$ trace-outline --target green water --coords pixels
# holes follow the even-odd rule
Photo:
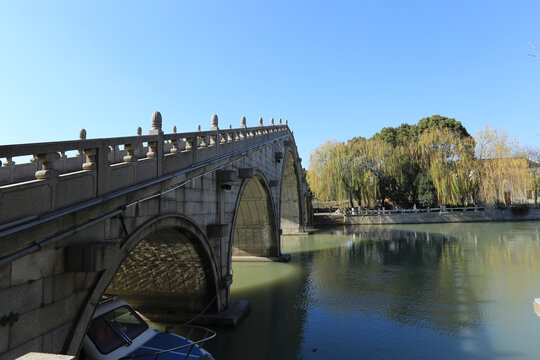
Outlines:
[[[219,336],[205,346],[218,359],[540,359],[540,319],[533,311],[533,299],[540,296],[540,222],[506,223],[405,225],[371,227],[359,226],[315,233],[308,236],[282,237],[283,252],[292,254],[291,263],[234,263],[232,298],[250,300],[252,308],[248,317],[236,328],[217,328]]]

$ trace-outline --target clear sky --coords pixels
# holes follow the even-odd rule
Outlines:
[[[220,127],[239,126],[241,116],[247,116],[248,126],[256,126],[261,115],[267,125],[271,117],[288,119],[306,168],[310,151],[328,139],[344,141],[355,136],[370,137],[382,127],[416,123],[420,118],[436,114],[457,118],[473,135],[486,124],[513,132],[523,145],[539,146],[540,137],[540,60],[527,55],[534,52],[528,41],[540,47],[540,1],[433,1],[253,1],[41,1],[8,0],[0,2],[0,144],[77,139],[80,128],[86,128],[89,138],[133,135],[139,125],[148,133],[152,111],[162,112],[164,130],[169,133],[175,124],[179,131],[195,131],[198,124],[209,130],[212,113],[219,114]]]

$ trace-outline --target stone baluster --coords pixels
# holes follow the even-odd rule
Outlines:
[[[200,136],[200,140],[199,147],[201,148],[205,148],[207,147],[206,140],[206,136]]]
[[[131,144],[125,144],[124,147],[124,149],[127,153],[127,155],[123,157],[123,161],[128,163],[137,161],[137,157],[135,154],[135,147]]]
[[[36,155],[37,159],[42,165],[42,169],[37,171],[34,176],[38,179],[50,179],[58,176],[58,170],[54,168],[54,162],[60,158],[58,152],[51,152],[53,153],[40,154]]]
[[[187,137],[185,140],[185,150],[187,151],[191,151],[193,148],[193,144],[196,143],[196,138]]]
[[[178,139],[174,139],[170,141],[172,145],[172,147],[170,151],[170,153],[174,153],[172,154],[178,153]],[[177,133],[177,127],[174,125],[172,129],[172,133],[175,134]]]
[[[230,143],[234,141],[235,137],[235,132],[231,131],[230,131],[227,134],[227,143]],[[232,126],[230,123],[229,127],[229,131],[230,130],[232,130]]]
[[[206,148],[206,136],[199,136],[198,141],[197,139],[198,145],[198,147],[202,148]],[[201,125],[198,125],[198,131],[201,132]]]
[[[175,139],[171,140],[172,147],[170,151],[171,154],[175,154],[178,153],[178,139]]]
[[[86,157],[86,162],[82,164],[82,169],[85,170],[95,170],[96,168],[96,153],[97,153],[96,149],[84,149],[83,152]]]
[[[149,158],[155,158],[157,153],[157,142],[148,142],[148,151],[146,155]]]
[[[7,157],[4,166],[9,167],[14,167],[15,165],[15,163],[12,159],[12,157]],[[1,163],[0,161],[0,166],[2,166]]]

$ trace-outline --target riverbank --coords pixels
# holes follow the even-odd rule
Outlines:
[[[368,215],[358,215],[327,213],[314,214],[313,219],[315,226],[341,225],[372,225],[395,224],[412,224],[435,223],[485,222],[516,221],[523,221],[540,220],[540,209],[527,209],[527,211],[512,211],[511,209],[499,210],[494,209],[490,210],[463,212],[430,212],[378,214]]]

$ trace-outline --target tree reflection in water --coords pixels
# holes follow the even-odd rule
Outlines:
[[[218,340],[207,346],[218,359],[463,359],[497,359],[536,358],[540,350],[540,322],[533,312],[531,299],[540,296],[540,223],[514,223],[403,225],[371,227],[352,227],[317,232],[309,236],[287,237],[282,238],[283,251],[293,254],[291,263],[246,264],[237,262],[234,266],[234,281],[231,292],[232,297],[251,300],[252,310],[247,319],[234,329],[219,328]]]

